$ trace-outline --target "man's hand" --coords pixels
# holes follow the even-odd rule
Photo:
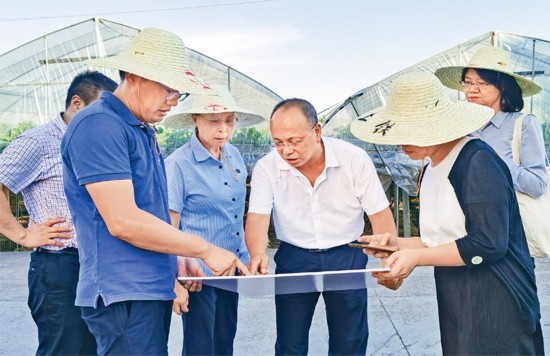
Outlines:
[[[199,277],[206,276],[200,265],[195,258],[186,257],[178,256],[178,264],[177,277],[187,276],[194,277]],[[191,292],[200,292],[202,288],[202,281],[186,281],[182,280],[178,282],[187,290]]]
[[[173,312],[180,316],[184,313],[189,311],[188,305],[189,301],[189,291],[185,288],[176,280],[174,290],[176,297],[173,302]]]
[[[398,243],[397,237],[392,237],[390,233],[385,233],[381,234],[369,235],[364,235],[358,238],[358,241],[362,243],[366,243],[374,247],[379,246],[385,247],[394,246],[399,248]],[[365,249],[363,249],[363,253],[379,258],[384,259],[390,256],[390,253]]]
[[[251,273],[241,260],[234,254],[226,250],[216,246],[210,245],[206,253],[206,257],[203,258],[203,262],[209,267],[214,275],[220,276],[224,276],[235,275],[236,269],[240,270],[242,275],[250,275]]]
[[[397,278],[393,279],[377,279],[377,283],[387,288],[392,290],[396,290],[401,287],[404,281],[404,279],[400,278]]]
[[[31,247],[53,246],[62,247],[65,245],[61,242],[54,239],[67,239],[71,238],[73,229],[71,227],[63,226],[53,226],[66,220],[63,218],[53,218],[39,224],[33,224],[25,230],[25,235],[17,242],[26,247]]]
[[[269,256],[265,253],[261,253],[253,256],[251,256],[250,261],[248,268],[252,274],[260,274],[264,275],[267,274],[268,270]]]

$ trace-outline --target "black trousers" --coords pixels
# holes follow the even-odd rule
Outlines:
[[[63,252],[49,253],[40,249],[31,253],[31,260],[28,275],[29,296],[28,303],[33,318],[37,326],[39,343],[36,355],[82,355],[97,354],[95,339],[88,329],[86,324],[81,317],[80,308],[75,306],[76,290],[79,273],[79,261],[76,249],[67,249]]]

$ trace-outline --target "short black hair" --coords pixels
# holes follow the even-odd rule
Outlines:
[[[66,110],[70,107],[72,97],[77,94],[84,102],[87,105],[96,99],[100,91],[107,90],[112,92],[116,89],[118,84],[114,81],[100,72],[94,71],[85,71],[74,77],[67,92],[66,103]]]
[[[308,101],[304,99],[296,98],[289,98],[291,99],[286,99],[280,102],[276,105],[272,111],[270,118],[272,118],[276,111],[282,108],[296,107],[302,111],[307,120],[311,125],[311,127],[315,126],[318,122],[318,118],[317,113],[313,105]]]
[[[522,110],[524,106],[524,101],[522,95],[522,91],[515,78],[505,73],[497,71],[485,69],[469,68],[468,67],[463,69],[462,78],[463,82],[468,69],[473,69],[484,81],[493,85],[499,90],[501,97],[501,111],[506,112],[518,112]]]

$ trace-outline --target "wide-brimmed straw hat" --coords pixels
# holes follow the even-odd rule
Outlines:
[[[485,69],[499,72],[507,74],[514,78],[522,90],[522,96],[526,97],[534,95],[541,91],[541,87],[529,79],[513,72],[511,57],[510,52],[500,48],[491,46],[481,48],[474,54],[469,62],[466,66],[453,66],[440,68],[436,70],[435,74],[445,86],[453,89],[462,90],[460,83],[464,68]]]
[[[238,106],[230,92],[226,87],[218,85],[211,85],[211,89],[207,94],[195,95],[191,95],[177,107],[174,114],[167,117],[162,124],[167,127],[178,129],[193,129],[195,125],[192,118],[192,114],[212,114],[230,112],[235,112],[238,120],[235,128],[241,128],[253,126],[261,123],[266,120],[264,117]]]
[[[493,110],[484,106],[462,101],[458,102],[451,100],[446,90],[437,77],[427,72],[413,72],[397,78],[394,82],[387,99],[387,105],[377,110],[369,112],[353,121],[350,128],[352,134],[361,140],[377,144],[400,145],[430,146],[445,143],[467,135],[476,130],[491,119],[494,114]]]
[[[86,60],[85,63],[91,66],[103,67],[125,71],[162,84],[174,90],[184,93],[200,94],[209,90],[209,84],[200,79],[189,67],[187,50],[181,38],[175,34],[161,29],[151,28],[145,28],[139,32],[130,44],[120,54],[110,57],[99,58]]]

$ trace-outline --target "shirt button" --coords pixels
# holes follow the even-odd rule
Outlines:
[[[477,265],[481,263],[482,263],[483,259],[481,256],[477,256],[473,257],[471,261],[473,263],[471,264]]]
[[[220,164],[219,169],[222,169],[222,165],[221,166]]]
[[[238,216],[236,215],[233,216],[236,218],[238,218]]]
[[[228,183],[226,182],[224,182],[224,185],[228,185]]]
[[[237,231],[236,235],[240,235],[239,231],[238,233]]]
[[[235,201],[237,199],[233,198],[232,197],[232,201]]]
[[[236,252],[240,252],[240,249],[236,249]]]

